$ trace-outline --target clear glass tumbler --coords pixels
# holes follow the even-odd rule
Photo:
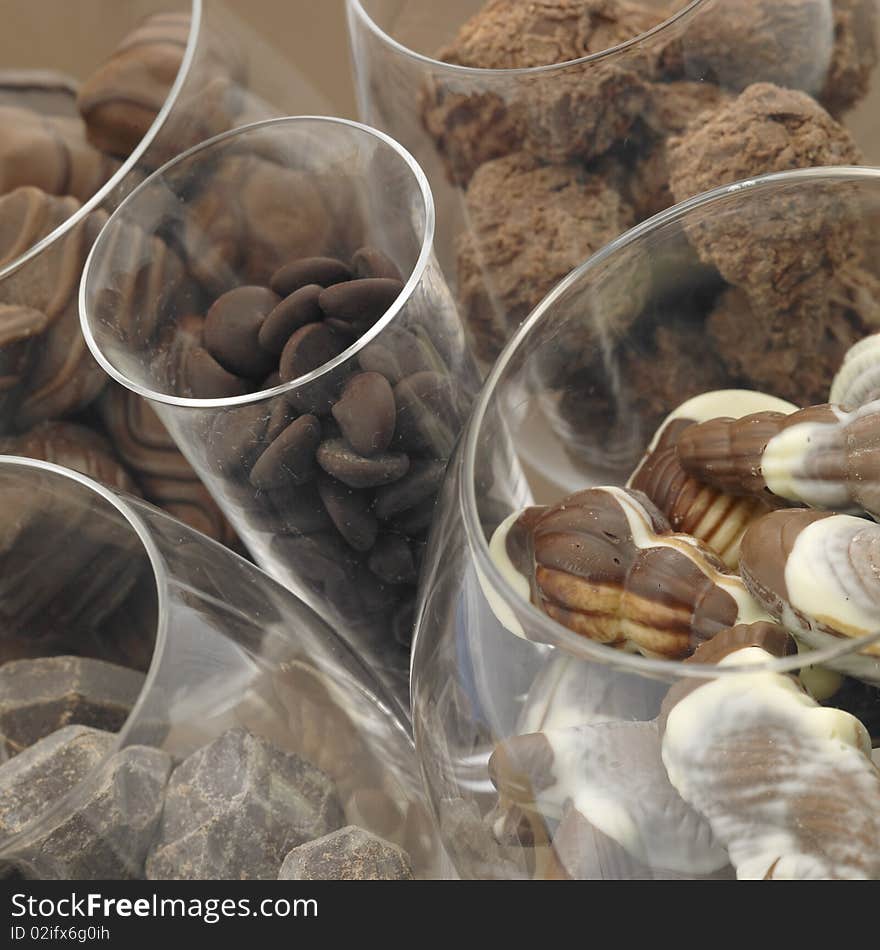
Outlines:
[[[603,520],[601,505],[579,522],[576,513],[590,499],[621,499],[625,485],[646,491],[678,531],[694,531],[726,558],[705,573],[732,591],[744,590],[736,571],[743,529],[769,508],[769,497],[732,499],[693,490],[658,432],[668,414],[676,425],[761,411],[783,414],[830,399],[831,385],[851,346],[859,342],[839,380],[876,381],[880,301],[874,236],[880,223],[880,171],[849,168],[796,171],[724,188],[676,207],[629,232],[579,268],[548,297],[517,332],[488,378],[446,476],[425,565],[413,654],[413,719],[420,762],[446,848],[462,877],[539,878],[672,878],[778,876],[876,876],[880,788],[880,726],[880,655],[875,554],[842,562],[816,548],[802,578],[834,615],[867,596],[867,623],[836,639],[803,632],[795,607],[772,611],[797,633],[799,652],[766,650],[756,667],[699,652],[694,656],[601,642],[589,618],[607,616],[662,638],[682,615],[694,630],[701,607],[688,608],[690,590],[712,611],[699,574],[682,588],[674,570],[618,579],[628,529]],[[511,533],[510,521],[527,506],[560,504],[558,538],[542,528],[541,578],[527,568],[537,556],[537,535]],[[788,542],[767,542],[771,570],[795,563]],[[844,773],[866,781],[864,798],[844,793]],[[768,614],[744,597],[741,619],[770,621]],[[835,578],[849,578],[863,593],[840,594]],[[700,699],[668,724],[687,692]],[[848,517],[852,530],[876,531],[871,521]],[[632,528],[640,550],[658,542]],[[864,469],[850,484],[872,486]],[[619,322],[629,304],[638,320]],[[783,508],[766,518],[799,514]]]
[[[400,140],[424,167],[443,213],[437,240],[439,261],[455,286],[477,352],[490,364],[515,329],[559,279],[629,227],[686,198],[733,181],[799,167],[876,162],[878,152],[876,117],[880,8],[876,0],[652,0],[519,3],[515,0],[461,0],[440,4],[419,0],[346,0],[361,119]]]
[[[288,849],[353,824],[404,850],[415,877],[435,876],[438,851],[418,780],[412,741],[397,703],[339,639],[311,610],[252,564],[144,502],[114,492],[78,474],[44,462],[0,456],[0,663],[0,786],[0,862],[7,874],[53,879],[276,878]]]
[[[156,172],[119,207],[95,242],[80,286],[83,333],[100,365],[120,383],[148,399],[259,564],[303,598],[405,697],[415,584],[438,485],[478,383],[454,303],[433,255],[434,207],[428,183],[410,155],[383,134],[343,120],[297,117],[259,123],[202,144]],[[256,284],[277,303],[265,286],[289,261],[363,260],[357,251],[366,246],[380,250],[384,268],[403,278],[363,278],[393,288],[393,298],[377,304],[360,336],[338,319],[329,330],[321,322],[286,330],[280,364],[287,381],[264,368],[267,378],[244,387],[220,369],[203,348],[200,316],[231,288]],[[359,384],[366,382],[385,393],[387,451],[359,445]],[[144,250],[157,240],[174,249],[185,265],[173,294],[162,294],[148,276],[152,259],[132,253],[132,234]],[[327,339],[309,355],[299,338],[315,329]],[[200,367],[214,365],[213,381],[204,382]]]

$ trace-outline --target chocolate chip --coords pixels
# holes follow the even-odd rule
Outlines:
[[[385,329],[379,339],[366,345],[358,356],[362,370],[381,372],[394,386],[406,377],[422,371],[443,369],[442,362],[431,346],[408,330],[394,327]]]
[[[446,467],[446,462],[438,460],[413,460],[407,474],[396,482],[378,490],[375,497],[375,511],[378,518],[385,520],[410,509],[435,496],[441,484]]]
[[[259,342],[260,332],[264,322],[279,302],[278,296],[266,288],[257,286],[243,286],[227,292],[218,298],[208,311],[204,326],[204,346],[223,368],[236,375],[260,379],[273,370],[275,362],[273,354],[265,350]]]
[[[291,409],[284,397],[276,397],[271,404],[265,435],[267,443],[275,440],[292,421]]]
[[[294,332],[283,349],[280,360],[280,372],[282,381],[287,382],[303,376],[319,368],[340,354],[347,347],[338,335],[321,323],[313,323],[305,326]]]
[[[409,468],[409,458],[403,453],[379,453],[370,458],[357,454],[342,438],[323,442],[317,452],[318,463],[326,472],[353,488],[364,488],[384,485],[403,477]]]
[[[369,328],[387,311],[403,290],[403,285],[400,281],[384,278],[365,278],[338,284],[323,291],[319,299],[320,306],[328,318],[342,320],[356,325],[363,330]]]
[[[256,462],[250,474],[250,481],[257,488],[267,490],[289,484],[298,485],[309,481],[315,474],[315,453],[321,439],[321,427],[317,418],[308,414],[300,417],[286,427],[271,443]]]
[[[226,398],[241,395],[248,391],[244,380],[228,372],[203,347],[195,347],[187,354],[185,369],[186,390],[183,395],[198,399]]]
[[[373,247],[362,247],[353,255],[352,266],[357,278],[385,278],[403,282],[403,276],[394,262],[382,251]]]
[[[337,529],[349,545],[358,552],[368,551],[375,543],[378,530],[378,523],[375,516],[370,510],[371,496],[363,490],[354,489],[327,475],[321,475],[318,480],[318,490],[326,508]]]
[[[351,279],[353,275],[351,269],[340,260],[320,256],[298,260],[283,266],[270,279],[270,288],[282,297],[286,297],[308,284],[316,284],[322,287],[328,287]]]
[[[319,590],[331,591],[351,589],[356,579],[358,562],[358,555],[350,548],[333,528],[328,516],[331,530],[305,535],[276,537],[272,544],[273,551],[309,585]]]
[[[450,377],[441,373],[426,371],[409,376],[394,387],[395,402],[397,406],[396,440],[405,450],[429,454],[439,458],[448,458],[453,449],[461,422]]]
[[[317,302],[323,288],[317,284],[310,284],[296,290],[278,303],[268,315],[260,328],[258,337],[259,345],[265,350],[276,355],[282,352],[286,343],[294,332],[307,324],[322,321],[323,313]]]
[[[368,565],[371,571],[383,581],[390,584],[413,583],[417,580],[417,570],[411,547],[404,537],[392,534],[385,534],[376,541],[368,559]]]
[[[403,534],[415,536],[427,530],[432,522],[436,498],[432,497],[409,509],[391,521],[390,524],[393,529]]]
[[[234,411],[216,414],[209,430],[209,435],[213,456],[217,466],[223,473],[237,477],[242,473],[248,473],[269,441],[266,433],[268,418],[268,411],[264,403],[256,403],[237,407]]]
[[[300,535],[310,535],[333,530],[333,523],[323,504],[314,481],[297,486],[291,485],[265,491],[259,490],[250,511],[254,523],[273,533],[295,536]]]
[[[361,455],[368,457],[387,449],[393,437],[396,420],[396,409],[392,389],[386,378],[378,373],[369,372],[356,375],[349,380],[331,413],[339,424],[343,434],[353,449]]]

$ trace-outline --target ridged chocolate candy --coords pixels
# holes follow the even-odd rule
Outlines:
[[[694,689],[669,711],[662,740],[662,757],[671,783],[691,806],[707,819],[715,835],[724,844],[740,879],[875,879],[880,877],[880,770],[871,762],[870,739],[861,723],[846,712],[821,707],[789,677],[757,668],[754,672],[723,675]],[[753,645],[726,655],[723,665],[766,664],[774,655]]]
[[[797,407],[776,398],[748,390],[724,390],[708,392],[689,400],[671,414],[659,429],[639,466],[627,484],[632,489],[644,492],[669,520],[673,529],[696,537],[717,553],[729,570],[737,571],[742,535],[750,523],[773,507],[769,500],[728,495],[690,476],[681,466],[676,448],[679,437],[690,425],[716,417],[721,409],[728,415],[741,415],[767,410],[795,412]]]
[[[810,407],[788,415],[772,412],[755,413],[738,420],[720,418],[691,427],[679,436],[678,453],[683,469],[694,477],[732,494],[761,496],[768,493],[791,502],[838,511],[860,510],[880,516],[880,400],[848,412],[832,405]]]
[[[699,643],[733,624],[766,618],[737,575],[726,574],[721,560],[695,538],[672,532],[666,519],[643,495],[622,488],[592,488],[572,495],[550,508],[529,508],[510,526],[505,545],[510,563],[528,582],[532,603],[577,634],[616,647],[635,647],[647,655],[674,658],[687,657]]]
[[[783,510],[768,514],[751,526],[744,536],[741,554],[741,572],[747,587],[768,612],[799,639],[818,650],[843,642],[880,632],[880,525],[857,517],[806,510]],[[880,645],[880,641],[827,662],[829,666],[860,679],[880,684]]]
[[[832,382],[828,401],[848,411],[856,409],[880,398],[880,332],[866,337],[849,348],[839,369]]]

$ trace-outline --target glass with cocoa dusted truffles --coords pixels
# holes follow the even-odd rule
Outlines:
[[[235,544],[234,533],[148,406],[111,383],[87,351],[79,329],[76,293],[86,256],[109,211],[145,176],[174,155],[209,136],[264,116],[324,105],[310,91],[292,63],[286,63],[217,0],[140,0],[109,4],[99,0],[78,0],[60,5],[50,0],[13,0],[4,10],[17,26],[0,37],[0,450],[74,465],[96,438],[128,470],[130,488],[214,537]]]
[[[493,368],[450,465],[428,550],[414,644],[412,690],[416,745],[443,841],[461,876],[482,878],[599,878],[880,879],[880,439],[880,294],[875,243],[880,223],[880,171],[856,168],[804,170],[758,178],[695,198],[629,232],[575,271],[526,320]],[[537,456],[555,458],[559,481],[550,483],[528,464]]]
[[[438,850],[421,791],[412,741],[393,699],[329,628],[291,593],[244,559],[159,510],[64,468],[34,460],[0,456],[0,862],[3,874],[39,879],[124,880],[410,879],[437,875]],[[95,473],[112,482],[115,473],[104,469]]]
[[[305,117],[271,120],[210,140],[161,169],[132,194],[111,218],[92,250],[80,288],[84,336],[104,370],[133,392],[147,398],[259,564],[311,604],[406,699],[415,588],[439,483],[476,389],[476,374],[453,301],[433,256],[434,205],[426,180],[408,153],[379,132],[342,120]],[[179,281],[167,279],[171,260],[179,270]]]
[[[561,278],[611,240],[661,210],[711,188],[761,174],[822,165],[877,164],[880,148],[877,121],[879,3],[875,0],[459,0],[439,4],[424,0],[347,0],[361,119],[395,136],[421,163],[445,212],[438,232],[438,256],[455,289],[477,353],[490,365],[516,327]]]

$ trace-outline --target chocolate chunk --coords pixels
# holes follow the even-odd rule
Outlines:
[[[433,460],[412,460],[409,470],[405,476],[393,483],[376,491],[375,509],[377,516],[384,521],[394,516],[434,498],[441,484],[446,468],[446,462]]]
[[[287,382],[311,373],[339,355],[345,348],[345,344],[338,335],[321,323],[313,323],[302,327],[291,335],[280,356],[280,372],[282,381]]]
[[[328,318],[342,320],[353,324],[362,330],[366,330],[385,314],[403,290],[403,283],[397,280],[385,278],[364,278],[338,284],[324,290],[319,298],[319,303],[324,313]]]
[[[344,818],[332,781],[320,770],[293,753],[287,753],[242,728],[234,728],[192,754],[174,770],[169,781],[160,830],[146,863],[146,877],[151,880],[176,879],[199,880],[214,879],[261,880],[274,879],[285,855],[295,846],[326,834],[341,826]]]
[[[383,278],[403,282],[403,276],[395,263],[382,251],[373,247],[362,247],[353,255],[352,262],[355,276],[360,279],[371,278]]]
[[[319,420],[314,416],[306,414],[300,417],[290,424],[274,439],[255,464],[250,476],[251,484],[260,489],[270,489],[282,486],[286,483],[297,485],[308,481],[316,474],[315,454],[321,439],[321,428]]]
[[[411,546],[404,537],[387,533],[378,538],[368,560],[369,569],[383,581],[389,584],[416,583],[418,572]]]
[[[259,342],[259,336],[264,322],[279,302],[278,296],[265,287],[253,286],[243,286],[227,292],[217,299],[207,313],[204,328],[204,346],[223,368],[236,375],[254,378],[261,378],[271,371],[275,364],[273,353],[264,349]]]
[[[462,420],[457,408],[452,381],[448,376],[434,372],[421,372],[413,375],[403,380],[394,387],[394,395],[397,407],[397,441],[408,451],[428,453],[438,458],[448,458],[453,449]]]
[[[164,788],[171,765],[169,755],[157,749],[132,745],[106,758],[117,739],[113,734],[80,726],[67,726],[51,734],[0,767],[0,831],[5,837],[15,833],[76,787],[75,807],[49,819],[38,832],[24,840],[20,849],[7,851],[3,857],[27,877],[70,879],[130,879],[143,877],[143,862],[161,816]]]
[[[8,663],[0,668],[0,733],[5,741],[7,755],[14,755],[60,728],[69,725],[81,725],[112,732],[120,730],[143,687],[144,675],[125,668],[85,657],[57,656]]]
[[[260,329],[258,338],[260,346],[268,352],[280,355],[290,337],[295,331],[308,324],[321,321],[324,316],[317,302],[323,288],[317,284],[308,284],[295,291],[278,303],[266,318]]]
[[[311,257],[298,260],[283,266],[272,275],[270,282],[270,288],[282,297],[287,297],[296,291],[310,284],[315,284],[325,288],[343,282],[351,280],[353,276],[351,269],[341,261],[334,258],[322,257]]]
[[[244,380],[228,372],[203,347],[195,347],[187,354],[185,369],[185,390],[181,395],[192,398],[205,399],[224,398],[238,396],[248,391]]]
[[[339,424],[344,436],[355,451],[364,456],[369,457],[388,448],[393,437],[396,420],[396,409],[392,389],[386,378],[379,373],[365,372],[354,376],[348,381],[331,413]]]
[[[359,455],[342,439],[332,439],[322,443],[317,452],[318,463],[326,472],[353,488],[368,488],[387,484],[404,476],[409,469],[409,458],[403,453],[378,453],[369,458]]]
[[[401,848],[359,827],[349,825],[321,838],[299,846],[286,855],[278,876],[278,880],[412,880],[413,876],[408,856]]]
[[[366,491],[351,488],[334,478],[322,474],[318,480],[318,488],[322,501],[337,529],[351,547],[360,552],[368,551],[376,541],[378,525],[375,515],[370,511],[371,498]]]

